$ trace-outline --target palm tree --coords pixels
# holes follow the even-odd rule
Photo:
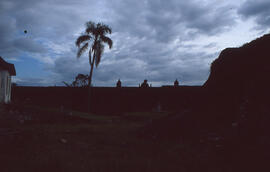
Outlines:
[[[113,42],[110,38],[105,35],[107,34],[111,34],[111,31],[112,32],[110,27],[104,24],[100,23],[95,23],[90,21],[86,23],[86,26],[85,33],[78,37],[76,41],[76,46],[78,47],[77,58],[81,57],[81,56],[84,52],[88,50],[88,54],[90,67],[90,73],[88,79],[88,108],[88,112],[90,112],[91,96],[91,87],[94,65],[95,63],[96,69],[101,61],[101,57],[104,51],[104,43],[108,45],[111,50],[113,43]]]
[[[94,65],[94,63],[97,68],[101,60],[101,57],[104,51],[104,43],[108,45],[111,50],[113,43],[113,42],[110,38],[105,35],[107,34],[111,34],[111,28],[107,25],[100,23],[95,23],[90,21],[86,23],[86,26],[85,33],[78,37],[76,41],[76,46],[78,47],[77,58],[81,57],[82,54],[89,49],[88,53],[89,59],[90,68],[90,72],[88,80],[88,85],[89,89],[91,86],[93,71]]]

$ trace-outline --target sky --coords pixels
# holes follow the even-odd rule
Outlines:
[[[216,59],[221,51],[228,47],[238,47],[265,34],[269,33],[270,19],[270,0],[264,0],[176,0],[98,0],[16,0],[0,0],[0,55],[7,61],[15,65],[17,75],[11,80],[19,85],[28,86],[61,86],[63,81],[71,83],[78,73],[89,74],[90,67],[88,62],[87,53],[76,59],[77,48],[75,44],[76,39],[84,32],[86,21],[100,22],[109,25],[112,29],[112,35],[106,35],[114,41],[112,49],[106,47],[99,66],[94,69],[93,80],[93,86],[114,86],[119,78],[122,82],[122,86],[138,86],[145,78],[154,87],[173,84],[174,80],[178,79],[180,85],[202,85],[207,79],[209,75],[211,62]],[[27,30],[26,35],[23,30]]]

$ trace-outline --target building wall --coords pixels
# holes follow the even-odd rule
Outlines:
[[[9,103],[11,98],[11,77],[8,71],[4,70],[0,70],[0,102]]]

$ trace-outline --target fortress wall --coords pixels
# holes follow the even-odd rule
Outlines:
[[[182,108],[188,108],[189,104],[193,104],[201,101],[200,98],[202,94],[202,88],[199,86],[182,86],[177,88],[171,87],[172,88],[155,87],[147,88],[125,87],[121,88],[107,87],[92,87],[91,100],[92,102],[91,111],[108,113],[113,112],[118,112],[147,111],[151,111],[155,109],[160,105],[163,110],[173,111]],[[14,87],[12,91],[12,100],[16,102],[23,102],[35,105],[60,108],[62,106],[68,109],[83,111],[87,111],[88,107],[87,105],[88,101],[88,88],[56,87]]]

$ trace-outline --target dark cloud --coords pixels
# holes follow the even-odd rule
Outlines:
[[[45,46],[36,42],[31,39],[27,38],[19,38],[14,40],[13,41],[13,45],[18,49],[22,51],[29,52],[38,53],[42,53],[46,51],[44,47]]]
[[[183,84],[202,84],[207,77],[209,73],[209,66],[205,61],[211,61],[214,55],[209,55],[201,52],[199,53],[188,53],[180,52],[178,55],[179,57],[170,58],[166,59],[165,57],[162,59],[152,57],[147,60],[143,60],[142,58],[136,58],[131,55],[128,57],[121,57],[116,58],[109,53],[105,54],[101,63],[99,67],[94,69],[93,82],[94,85],[99,85],[110,86],[114,85],[118,79],[121,79],[124,86],[136,86],[140,83],[145,79],[148,79],[150,83],[154,86],[158,86],[167,84],[171,84],[177,77],[181,82]],[[87,58],[83,57],[78,60],[71,56],[69,57],[65,56],[59,58],[55,62],[55,66],[52,67],[53,72],[54,70],[53,78],[58,78],[59,85],[63,81],[71,82],[75,77],[79,73],[89,74],[89,66],[87,62]]]
[[[59,85],[63,81],[71,82],[78,73],[89,74],[89,64],[86,56],[76,59],[76,48],[74,42],[84,28],[84,23],[89,20],[97,22],[103,22],[111,26],[113,31],[113,35],[110,35],[114,42],[113,49],[108,51],[107,47],[99,67],[94,70],[94,76],[93,81],[95,85],[114,85],[119,78],[123,81],[123,85],[132,85],[136,86],[145,79],[158,85],[162,85],[173,82],[177,77],[183,84],[202,84],[207,78],[209,67],[209,63],[214,57],[204,52],[199,42],[194,41],[202,35],[207,36],[212,36],[220,34],[231,28],[235,23],[235,15],[230,5],[226,5],[204,1],[203,3],[195,0],[185,1],[173,0],[169,1],[155,0],[143,0],[139,1],[129,0],[110,1],[66,0],[48,0],[44,1],[28,0],[23,1],[19,0],[2,0],[0,3],[0,55],[10,58],[19,58],[20,55],[26,53],[33,58],[38,60],[43,63],[46,67],[42,69],[50,73],[50,77],[36,78],[18,78],[18,82],[31,84],[38,83],[42,85],[46,84]],[[216,46],[215,44],[208,44],[203,48],[212,48]],[[25,29],[29,32],[26,34],[22,33]]]
[[[46,46],[44,45],[53,42],[53,44],[65,45],[69,44],[70,40],[74,39],[75,32],[80,30],[80,28],[86,20],[81,20],[87,17],[87,15],[83,16],[80,13],[80,9],[77,2],[72,0],[68,1],[61,0],[57,1],[49,0],[44,1],[28,0],[23,1],[17,0],[2,0],[0,3],[0,50],[1,55],[10,58],[18,57],[23,52],[33,52],[42,54],[42,56],[55,53],[52,46],[49,53],[45,51]],[[24,30],[27,30],[27,34],[24,34]],[[87,8],[86,6],[82,6],[83,8]],[[93,8],[90,7],[89,10]]]
[[[262,29],[265,29],[265,26],[270,26],[270,10],[269,12],[270,6],[270,1],[268,0],[255,0],[257,1],[250,0],[246,0],[240,8],[239,7],[238,13],[244,17],[247,18],[251,18],[251,17],[255,18],[256,23],[261,27],[258,28]]]
[[[217,43],[215,42],[213,42],[208,44],[202,47],[206,48],[210,48],[217,47]]]
[[[134,36],[150,38],[163,42],[167,42],[178,38],[185,37],[189,38],[197,33],[211,35],[219,33],[233,26],[235,20],[230,6],[221,6],[217,4],[198,4],[198,2],[193,0],[189,1],[169,1],[171,2],[156,0],[143,1],[144,3],[140,1],[125,0],[120,3],[112,3],[112,9],[114,10],[115,20],[112,24],[117,32],[127,32]]]
[[[0,48],[1,56],[6,56],[14,54],[15,50],[15,49],[12,45],[12,41],[10,40],[13,40],[15,36],[14,34],[16,33],[16,20],[14,19],[13,18],[0,16]]]

